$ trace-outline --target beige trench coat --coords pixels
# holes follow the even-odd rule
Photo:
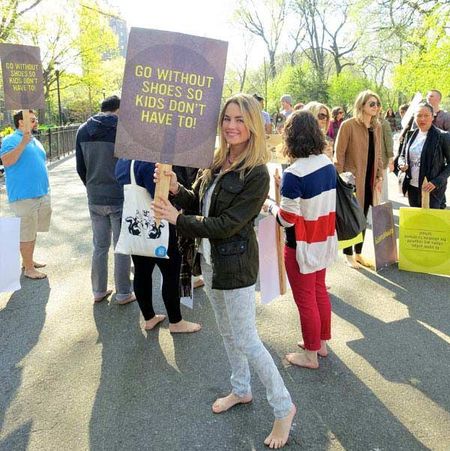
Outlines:
[[[367,167],[369,140],[369,133],[367,127],[356,119],[352,118],[344,121],[339,129],[335,145],[335,165],[338,173],[345,172],[350,172],[355,175],[356,181],[356,194],[360,204],[364,209],[364,197],[366,176],[371,176],[366,174]],[[374,159],[374,170],[372,180],[372,191],[375,195],[372,203],[377,206],[378,198],[374,188],[378,178],[382,178],[383,174],[383,164],[381,152],[381,125],[376,125],[374,137],[375,152]]]

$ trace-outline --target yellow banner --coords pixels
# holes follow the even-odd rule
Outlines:
[[[287,158],[283,156],[283,149],[282,134],[272,134],[270,135],[266,135],[266,144],[268,149],[271,153],[271,162],[276,163],[288,163]]]
[[[450,210],[425,209],[417,208],[400,208],[399,247],[399,269],[416,272],[450,275]]]
[[[347,240],[338,241],[338,249],[341,250],[351,246],[353,246],[359,243],[363,242],[363,234],[361,233],[354,238]]]

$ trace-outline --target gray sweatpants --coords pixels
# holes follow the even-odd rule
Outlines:
[[[220,290],[212,289],[212,269],[202,256],[201,261],[202,272],[204,279],[206,292],[214,311],[218,328],[223,340],[232,371],[231,378],[232,392],[239,397],[251,394],[249,363],[254,367],[261,381],[265,387],[268,401],[274,411],[275,417],[279,419],[287,416],[293,404],[279,372],[270,354],[264,346],[259,336],[256,328],[255,285],[243,288],[230,290]]]

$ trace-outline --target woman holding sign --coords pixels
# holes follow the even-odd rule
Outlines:
[[[430,104],[423,102],[416,107],[414,114],[414,119],[418,127],[411,136],[399,157],[398,164],[401,171],[406,173],[403,183],[403,193],[408,195],[408,199],[410,207],[421,207],[422,198],[421,191],[430,192],[430,208],[445,209],[445,193],[447,186],[447,180],[450,175],[450,134],[439,129],[433,125],[433,108]]]
[[[272,431],[264,442],[271,448],[279,449],[285,445],[296,409],[272,358],[258,336],[255,320],[255,286],[258,270],[258,248],[254,227],[254,220],[258,215],[269,191],[269,176],[266,165],[269,157],[264,138],[264,130],[259,105],[255,99],[245,94],[239,94],[229,99],[224,106],[219,118],[220,144],[214,155],[213,163],[196,182],[191,191],[184,188],[177,181],[175,173],[171,172],[170,192],[176,204],[191,210],[195,207],[201,211],[201,215],[189,216],[181,214],[168,201],[157,199],[154,206],[155,214],[173,224],[183,236],[201,238],[198,251],[207,294],[211,302],[232,370],[231,380],[232,390],[228,396],[216,400],[212,407],[213,413],[222,413],[238,404],[246,404],[252,401],[249,364],[255,368],[266,389],[267,398],[274,411],[275,419]],[[159,180],[158,168],[155,173],[155,179]]]

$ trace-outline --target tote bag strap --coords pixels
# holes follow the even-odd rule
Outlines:
[[[131,162],[130,171],[130,175],[131,183],[132,185],[136,185],[136,183],[134,171],[134,166],[135,160],[132,160]]]

